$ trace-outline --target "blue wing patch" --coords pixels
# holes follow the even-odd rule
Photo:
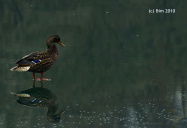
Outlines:
[[[40,103],[42,101],[40,100],[34,99],[30,102],[35,103]]]
[[[33,60],[32,62],[35,64],[41,61],[42,60]]]

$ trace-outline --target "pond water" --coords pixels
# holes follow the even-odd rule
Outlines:
[[[1,78],[0,79],[0,127],[3,128],[70,128],[172,128],[186,128],[187,122],[187,65],[187,39],[185,26],[187,21],[186,12],[186,2],[174,1],[167,1],[147,0],[143,1],[133,0],[101,0],[97,1],[77,0],[56,0],[52,1],[48,0],[43,1],[33,0],[0,1],[0,30],[1,34],[0,67]],[[58,60],[50,70],[44,73],[45,77],[53,79],[51,81],[37,82],[33,83],[32,76],[32,72],[11,72],[10,70],[20,58],[34,51],[45,51],[46,47],[45,41],[47,37],[52,34],[58,34],[66,47],[58,47],[59,56]],[[47,113],[49,109],[45,106],[40,107],[23,105],[24,101],[17,102],[18,98],[14,94],[30,89],[33,95],[38,92],[35,89],[42,87],[44,87],[39,91],[43,97],[51,95],[58,103],[55,104],[55,113],[62,111],[61,118],[54,123],[50,122]],[[40,102],[37,98],[30,100],[38,103]],[[157,12],[156,8],[162,10]]]

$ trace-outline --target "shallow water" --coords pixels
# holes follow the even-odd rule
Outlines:
[[[187,89],[186,91],[187,72],[186,64],[187,44],[186,30],[184,27],[187,20],[184,13],[186,10],[185,3],[179,2],[170,2],[146,1],[142,2],[138,1],[126,1],[116,0],[108,1],[104,0],[98,1],[75,0],[67,1],[54,0],[53,2],[47,0],[44,2],[35,0],[9,1],[0,2],[1,27],[1,31],[0,71],[1,75],[0,82],[0,103],[0,128],[16,127],[23,128],[27,127],[32,128],[56,128],[60,127],[69,128],[151,128],[186,128],[186,101]],[[59,35],[66,47],[62,47],[58,46],[59,56],[58,60],[52,68],[44,74],[46,78],[51,78],[53,81],[43,82],[43,86],[56,95],[58,103],[58,111],[64,110],[65,111],[61,116],[61,120],[57,123],[50,123],[47,119],[47,107],[35,107],[25,106],[16,102],[17,97],[11,94],[11,92],[16,93],[33,87],[32,73],[28,72],[11,72],[9,69],[14,66],[14,63],[23,56],[35,51],[44,51],[46,48],[45,43],[46,37],[53,33]],[[149,13],[150,9],[175,9],[176,13]],[[36,82],[34,86],[41,87],[40,82]]]

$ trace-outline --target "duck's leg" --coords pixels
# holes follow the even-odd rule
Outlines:
[[[40,78],[36,78],[34,71],[33,73],[33,80],[36,81],[34,80],[38,81],[42,80]]]
[[[34,71],[33,74],[33,80],[36,81],[51,81],[51,79],[43,78],[43,73],[41,73],[40,78],[36,78]]]
[[[35,86],[35,80],[33,80],[33,89]]]
[[[41,88],[43,88],[43,81],[40,81]]]
[[[33,80],[35,80],[36,76],[35,78],[35,73],[33,71]]]
[[[41,81],[51,81],[51,79],[45,78],[43,78],[43,73],[42,71],[40,78]]]

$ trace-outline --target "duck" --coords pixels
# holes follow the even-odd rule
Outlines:
[[[24,72],[28,71],[33,73],[32,76],[33,76],[33,80],[42,81],[48,81],[52,79],[44,78],[43,76],[44,72],[45,72],[50,69],[53,64],[54,64],[58,57],[58,51],[56,45],[57,44],[58,44],[64,47],[65,46],[61,41],[60,37],[57,35],[53,34],[48,37],[46,41],[47,49],[46,51],[42,52],[36,51],[38,52],[33,52],[23,57],[15,63],[17,65],[9,70],[13,71]],[[35,73],[40,73],[40,78],[36,78]]]
[[[50,90],[46,88],[42,87],[34,87],[15,93],[11,92],[11,94],[15,95],[18,99],[17,98],[17,103],[21,104],[22,105],[33,107],[38,107],[47,108],[47,114],[46,112],[47,120],[51,123],[56,123],[60,121],[61,115],[66,111],[60,110],[62,111],[57,112],[58,108],[57,96]]]

